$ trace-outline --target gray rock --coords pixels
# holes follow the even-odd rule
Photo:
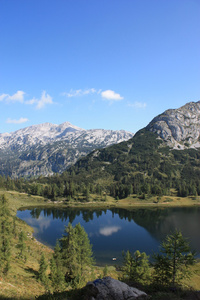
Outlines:
[[[124,130],[113,130],[95,129],[85,130],[73,125],[68,122],[58,125],[47,123],[30,126],[11,133],[0,133],[0,174],[12,177],[35,177],[52,175],[55,173],[62,173],[79,159],[96,149],[105,148],[105,147],[125,141],[131,138],[134,134]]]
[[[86,288],[89,292],[87,296],[89,300],[127,300],[142,299],[146,299],[148,298],[147,294],[141,291],[136,288],[131,287],[124,283],[118,280],[116,280],[110,277],[106,277],[102,279],[98,279],[92,282],[88,282],[86,286]]]
[[[196,102],[191,102],[177,109],[170,109],[161,114],[156,117],[150,122],[146,128],[148,130],[157,133],[160,137],[162,139],[166,142],[168,146],[172,147],[175,149],[184,149],[189,147],[194,148],[200,148],[200,101]]]

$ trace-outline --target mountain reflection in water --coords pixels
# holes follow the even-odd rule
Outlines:
[[[149,255],[154,251],[158,251],[160,243],[166,235],[177,229],[181,230],[184,237],[188,237],[191,247],[199,253],[200,251],[200,235],[199,231],[200,225],[200,207],[185,207],[183,208],[174,208],[134,209],[123,209],[119,208],[105,209],[88,209],[68,208],[64,209],[56,208],[37,208],[22,210],[18,210],[17,216],[25,221],[34,228],[34,234],[37,239],[54,248],[57,239],[61,237],[64,232],[64,226],[70,222],[74,225],[80,223],[85,229],[93,246],[93,250],[97,263],[102,264],[107,264],[112,263],[112,257],[117,257],[116,263],[121,263],[122,259],[121,252],[129,250],[133,252],[137,250],[144,251]]]

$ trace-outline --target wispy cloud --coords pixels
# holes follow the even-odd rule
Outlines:
[[[40,98],[38,99],[34,97],[33,98],[29,100],[25,100],[24,97],[25,93],[26,92],[18,90],[15,94],[12,95],[6,94],[5,93],[0,95],[0,101],[3,101],[7,103],[14,102],[19,102],[24,104],[35,105],[36,105],[36,109],[40,109],[44,107],[48,104],[53,104],[53,101],[51,96],[45,91],[43,91]]]
[[[147,104],[143,102],[139,102],[137,101],[133,103],[128,103],[128,106],[131,107],[135,108],[142,109],[146,108]]]
[[[35,104],[36,105],[36,109],[40,109],[44,108],[47,104],[53,104],[53,102],[52,98],[48,93],[47,95],[46,91],[43,91],[41,96],[40,99],[34,98],[25,102],[26,104],[33,105]]]
[[[0,97],[0,101],[2,101],[6,99],[9,95],[7,94],[1,94]]]
[[[108,236],[113,235],[111,234],[116,233],[122,228],[118,226],[107,226],[105,227],[100,229],[99,232],[101,235]]]
[[[103,99],[111,101],[119,101],[124,99],[121,95],[117,93],[112,90],[106,90],[102,92],[101,91],[101,95]]]
[[[13,95],[5,94],[0,95],[0,101],[13,102],[18,102],[22,103],[24,102],[24,98],[25,92],[23,91],[19,91],[21,90],[18,91],[14,94]]]
[[[80,97],[86,95],[100,93],[101,91],[102,90],[97,90],[93,88],[89,88],[91,89],[87,89],[83,90],[84,89],[72,90],[71,88],[70,92],[66,93],[67,92],[62,93],[62,96],[65,96],[69,98],[76,97]]]
[[[16,119],[12,119],[8,118],[6,122],[7,123],[18,124],[27,123],[25,122],[30,121],[26,118],[21,118],[17,120]]]

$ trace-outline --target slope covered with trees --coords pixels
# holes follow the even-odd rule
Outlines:
[[[41,177],[27,181],[23,179],[12,179],[8,177],[0,177],[0,186],[9,189],[15,189],[35,195],[40,195],[53,200],[60,198],[71,200],[75,200],[90,201],[90,194],[95,194],[105,200],[105,195],[109,195],[117,199],[121,199],[125,198],[131,194],[136,194],[143,199],[151,195],[157,195],[158,197],[164,195],[170,195],[172,189],[176,191],[177,195],[181,197],[194,196],[200,195],[200,149],[188,149],[180,150],[172,149],[161,139],[156,134],[144,129],[138,132],[135,136],[128,141],[104,149],[96,150],[87,156],[81,159],[72,167],[67,171],[60,175],[55,175],[51,177]]]

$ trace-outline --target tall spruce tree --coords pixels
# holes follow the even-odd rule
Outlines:
[[[9,210],[8,201],[4,193],[0,199],[0,270],[3,274],[7,275],[8,272],[10,268],[11,246],[11,234],[12,236],[11,229],[11,218]]]
[[[39,264],[40,264],[38,274],[38,279],[42,282],[45,287],[49,286],[48,285],[48,279],[47,272],[48,264],[45,258],[44,253],[42,253]]]
[[[133,255],[132,255],[128,250],[126,254],[123,254],[124,258],[124,260],[123,269],[122,267],[124,277],[127,277],[135,282],[138,282],[144,284],[148,282],[150,278],[150,270],[149,259],[145,252],[142,252],[142,253],[138,250],[136,251],[135,251]]]
[[[195,263],[195,251],[192,252],[188,242],[182,235],[181,231],[176,231],[170,235],[168,235],[161,245],[160,253],[153,255],[154,261],[154,267],[155,273],[154,277],[155,281],[162,284],[175,286],[175,284],[181,282],[179,281],[185,277],[190,275],[188,268],[191,265]]]
[[[50,262],[50,271],[51,269],[50,277],[52,286],[55,291],[60,291],[63,289],[65,280],[63,268],[62,263],[61,253],[61,249],[59,245],[59,243],[57,240],[56,247],[55,245],[53,256]]]
[[[82,227],[79,222],[75,227],[75,232],[77,247],[77,255],[78,263],[80,270],[80,275],[83,276],[83,272],[86,267],[88,266],[92,266],[94,262],[92,250],[92,247],[89,240],[88,236],[83,227]]]
[[[74,227],[74,229],[70,222],[65,229],[67,235],[63,235],[63,236],[60,240],[62,258],[63,264],[66,270],[65,274],[65,278],[67,282],[77,282],[84,278],[84,271],[93,264],[92,251],[92,247],[88,238],[87,234],[82,226],[78,224]]]
[[[17,246],[17,247],[19,250],[19,252],[18,257],[23,259],[25,261],[27,260],[26,251],[26,242],[25,244],[26,239],[26,235],[24,231],[22,230],[19,235],[19,240]]]
[[[78,274],[78,266],[77,249],[75,233],[73,226],[72,226],[70,222],[66,228],[65,229],[65,233],[68,235],[63,235],[63,236],[60,240],[63,265],[65,268],[66,269],[65,276],[66,281],[69,282],[73,281]]]

